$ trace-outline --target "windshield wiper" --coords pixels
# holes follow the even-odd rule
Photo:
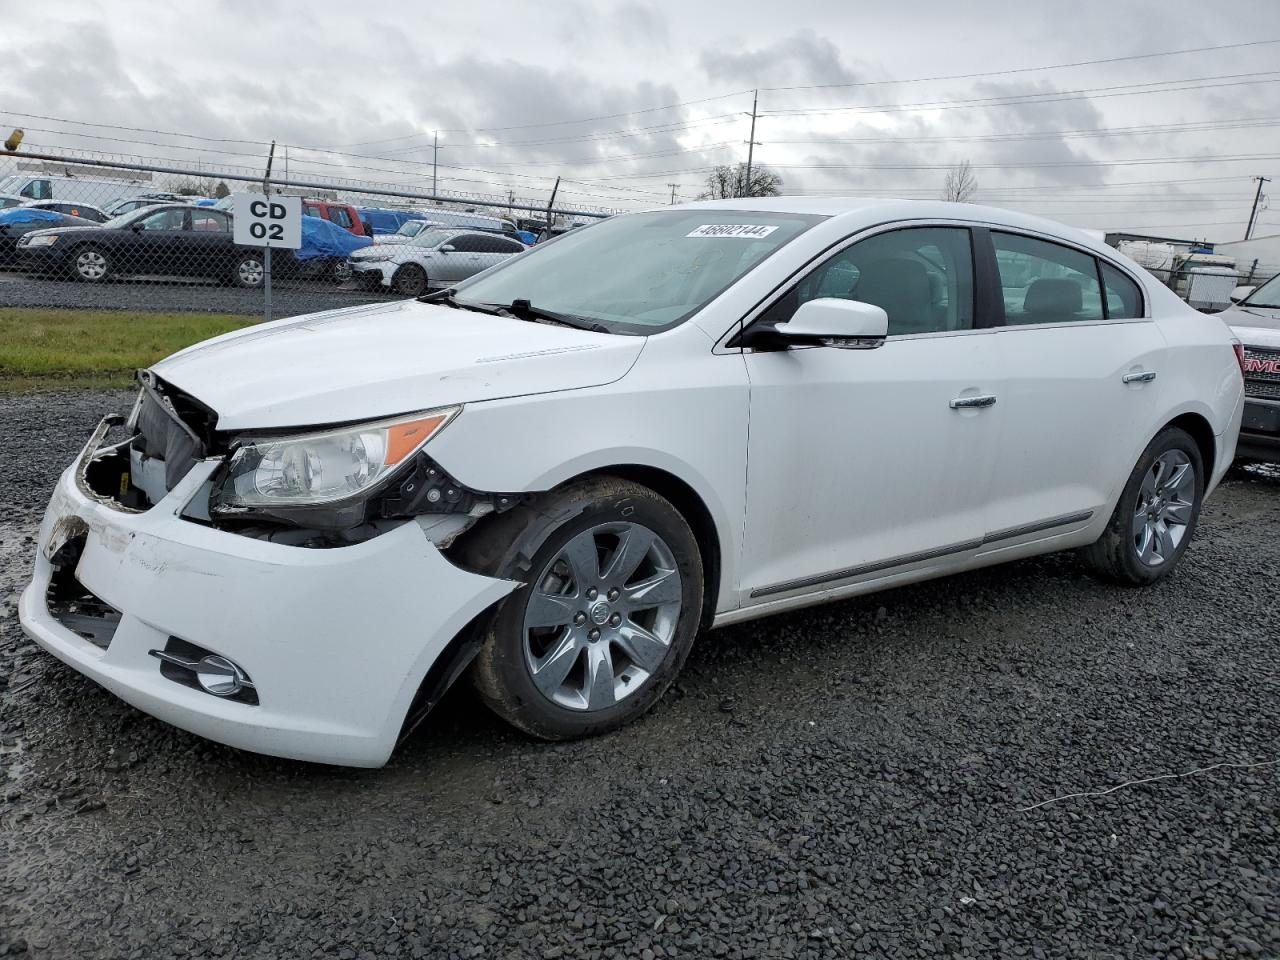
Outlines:
[[[417,298],[418,302],[440,304],[454,308],[494,315],[500,314],[505,309],[498,305],[468,301],[461,301],[456,299],[456,290],[452,288],[447,288]]]
[[[612,332],[604,324],[573,315],[561,313],[534,306],[526,299],[515,299],[509,306],[501,309],[506,313],[519,319],[555,324],[592,332],[608,333]]]

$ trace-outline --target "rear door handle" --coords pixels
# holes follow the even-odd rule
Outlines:
[[[953,398],[949,403],[950,409],[983,408],[993,406],[996,402],[997,398],[993,395],[982,395],[978,396]]]
[[[1145,383],[1154,381],[1157,375],[1155,371],[1139,371],[1126,374],[1122,377],[1124,384],[1135,383]]]

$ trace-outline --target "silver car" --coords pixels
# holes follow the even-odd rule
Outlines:
[[[423,231],[406,243],[377,243],[357,251],[349,259],[355,280],[369,287],[390,287],[394,292],[407,297],[419,296],[431,289],[452,285],[526,250],[526,246],[517,240],[487,232],[453,229],[433,229]]]

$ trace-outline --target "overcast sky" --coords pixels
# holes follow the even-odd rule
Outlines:
[[[1280,42],[1079,67],[1035,68],[1210,46],[1280,40],[1280,1],[1250,0],[1216,8],[1199,0],[914,1],[909,4],[773,0],[610,2],[599,0],[446,3],[219,0],[207,3],[122,1],[35,3],[0,0],[0,125],[25,127],[28,147],[63,146],[260,171],[266,140],[288,145],[290,175],[314,179],[344,176],[430,188],[432,131],[440,130],[440,188],[545,201],[556,174],[566,177],[560,201],[578,206],[632,208],[696,195],[710,165],[745,160],[753,88],[760,89],[755,158],[783,175],[783,192],[939,196],[948,163],[970,159],[980,186],[977,200],[1037,212],[1081,226],[1227,239],[1241,237],[1258,175],[1280,175]],[[1256,234],[1280,233],[1280,176],[1275,208],[1263,213]]]

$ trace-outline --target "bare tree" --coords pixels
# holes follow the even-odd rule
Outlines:
[[[957,165],[953,166],[947,173],[943,190],[943,200],[958,202],[970,202],[978,190],[978,183],[971,166],[970,161],[966,159]]]
[[[697,199],[725,199],[745,197],[758,197],[777,196],[781,194],[782,177],[764,165],[753,165],[748,184],[746,164],[741,162],[735,166],[721,165],[715,167],[707,177],[704,190]]]

